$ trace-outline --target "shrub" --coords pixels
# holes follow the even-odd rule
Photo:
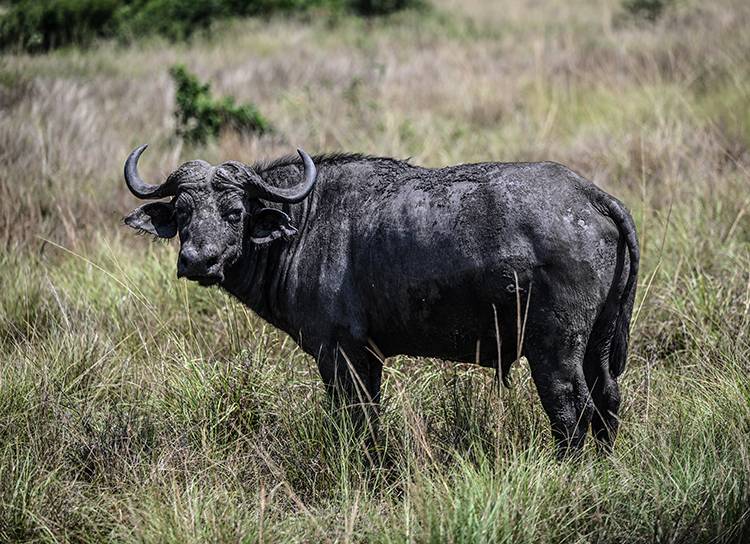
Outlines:
[[[183,65],[175,65],[169,70],[176,86],[176,106],[175,115],[177,123],[177,134],[189,143],[205,143],[209,138],[216,137],[222,129],[228,128],[241,132],[252,132],[263,133],[270,130],[270,125],[252,104],[236,105],[232,96],[219,99],[212,98],[209,84],[200,82],[196,76],[188,71]]]
[[[195,32],[208,29],[215,20],[233,14],[226,0],[128,0],[116,10],[116,35],[127,40],[143,35],[156,34],[164,36],[172,40],[183,40],[188,38]]]
[[[347,11],[361,15],[382,15],[406,8],[422,5],[422,0],[14,0],[4,15],[0,16],[0,49],[15,47],[27,51],[44,51],[70,44],[87,45],[94,39],[115,37],[126,40],[145,35],[158,34],[173,40],[186,39],[196,32],[208,29],[214,21],[234,16],[270,15],[274,13],[307,10],[316,8],[334,12]]]
[[[15,3],[0,20],[0,47],[6,48],[12,46],[29,51],[52,49],[70,43],[88,44],[94,37],[110,35],[113,30],[113,19],[117,8],[122,0],[22,0]]]
[[[422,7],[422,2],[419,0],[350,0],[348,4],[351,10],[360,15],[382,15],[398,11],[409,8]]]
[[[626,11],[632,16],[650,21],[654,21],[659,18],[659,17],[667,6],[671,3],[670,0],[624,0],[622,5]]]

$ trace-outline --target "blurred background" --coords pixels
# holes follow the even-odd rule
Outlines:
[[[750,4],[744,0],[507,0],[11,0],[0,5],[0,541],[159,541],[740,542],[750,540],[750,387],[747,377],[750,354]],[[139,203],[125,189],[121,168],[128,153],[143,142],[151,145],[139,164],[143,178],[157,182],[186,159],[252,162],[292,153],[299,145],[311,154],[341,151],[406,158],[425,167],[481,161],[558,160],[624,201],[637,221],[643,256],[628,370],[623,379],[623,431],[614,456],[602,460],[591,450],[579,464],[557,464],[525,363],[514,370],[515,389],[497,391],[488,371],[431,360],[396,358],[386,370],[383,433],[386,464],[373,474],[354,439],[344,446],[332,438],[314,363],[288,339],[223,294],[175,280],[175,242],[157,244],[128,232],[120,219]]]
[[[119,174],[127,153],[142,142],[152,144],[143,162],[144,174],[156,180],[187,159],[199,156],[211,161],[238,159],[248,163],[293,152],[298,145],[314,153],[342,150],[413,158],[414,162],[431,166],[474,161],[556,160],[568,165],[615,193],[632,191],[652,207],[663,207],[672,193],[696,192],[707,186],[721,190],[716,177],[746,160],[750,123],[746,74],[749,42],[745,2],[728,0],[706,5],[664,0],[564,2],[415,0],[213,0],[198,2],[175,0],[50,0],[13,2],[4,6],[0,34],[3,45],[0,136],[3,213],[0,234],[4,247],[39,234],[70,243],[101,229],[118,231],[117,220],[131,204]],[[169,68],[180,64],[210,88],[211,99],[234,98],[238,104],[252,104],[274,130],[265,133],[226,129],[200,146],[187,146],[178,135],[176,85]],[[262,12],[262,17],[232,17]]]

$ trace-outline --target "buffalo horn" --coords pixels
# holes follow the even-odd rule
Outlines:
[[[132,194],[141,199],[156,199],[174,195],[175,191],[174,185],[167,182],[159,185],[152,185],[144,182],[138,174],[137,165],[139,158],[148,146],[148,144],[144,144],[133,150],[125,162],[124,173],[125,180],[128,187]]]
[[[274,202],[285,203],[298,203],[308,196],[315,184],[317,176],[317,170],[310,156],[302,149],[297,150],[303,162],[304,168],[303,182],[299,185],[287,188],[274,187],[266,184],[258,177],[253,178],[249,183],[249,188],[257,197]]]

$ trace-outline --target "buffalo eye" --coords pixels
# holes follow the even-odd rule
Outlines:
[[[230,210],[230,211],[226,213],[224,217],[228,222],[233,223],[237,223],[241,220],[242,216],[242,214],[241,210]]]

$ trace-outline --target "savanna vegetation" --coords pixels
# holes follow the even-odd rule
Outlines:
[[[186,43],[155,35],[129,42],[92,40],[89,48],[69,47],[45,53],[8,52],[0,59],[0,541],[59,542],[597,542],[750,542],[750,247],[750,5],[743,0],[665,2],[653,18],[616,1],[433,0],[429,10],[408,10],[368,20],[350,15],[227,19]],[[626,202],[638,223],[642,249],[642,271],[623,392],[622,429],[613,455],[601,458],[590,442],[580,459],[559,462],[525,362],[515,365],[512,389],[497,389],[488,370],[434,360],[394,358],[385,369],[381,456],[373,468],[344,421],[330,418],[313,362],[293,342],[216,289],[201,288],[175,279],[176,246],[127,233],[120,218],[136,205],[121,180],[124,157],[140,143],[152,144],[141,162],[141,175],[156,181],[187,159],[254,161],[289,153],[298,145],[312,153],[341,150],[405,157],[425,166],[488,160],[555,160],[571,166]],[[265,132],[222,130],[198,144],[176,136],[175,84],[168,67],[182,63],[218,97],[235,97],[237,104],[254,104],[274,128]]]
[[[131,42],[149,35],[157,34],[173,41],[186,40],[197,34],[210,37],[218,22],[234,17],[265,16],[281,13],[288,14],[315,14],[331,16],[349,13],[364,16],[383,15],[411,7],[426,7],[420,0],[5,0],[9,8],[0,14],[0,48],[30,51],[45,51],[73,44],[88,46],[97,38],[114,38],[122,42]]]
[[[178,64],[169,69],[175,84],[175,106],[176,134],[188,143],[204,145],[209,138],[215,138],[223,130],[232,130],[239,133],[255,132],[262,133],[272,130],[270,124],[262,115],[253,104],[236,105],[233,97],[214,98],[211,93],[210,84],[200,82],[196,76],[188,71],[184,65]]]

